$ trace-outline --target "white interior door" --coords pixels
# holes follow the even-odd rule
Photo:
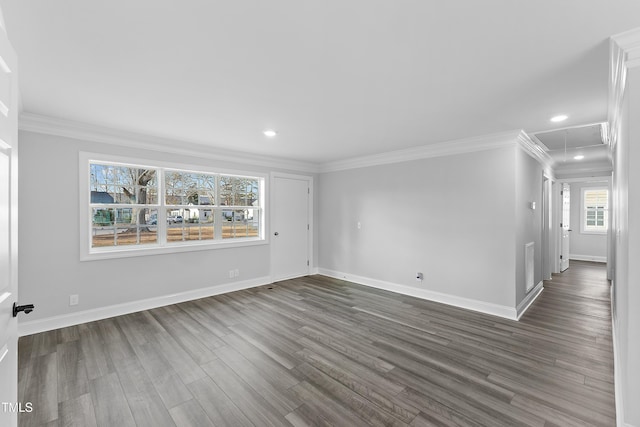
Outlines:
[[[16,59],[7,37],[2,23],[0,23],[0,403],[0,426],[17,426],[17,355],[17,323],[13,315],[13,304],[17,299],[17,106]]]
[[[561,243],[560,266],[561,272],[569,268],[570,240],[570,234],[571,230],[570,225],[570,185],[565,183],[562,187],[562,218]]]
[[[310,177],[282,176],[274,175],[272,181],[271,196],[271,242],[272,276],[274,280],[280,280],[308,275],[310,266],[310,189],[311,181]]]

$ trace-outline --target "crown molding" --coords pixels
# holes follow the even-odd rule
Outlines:
[[[219,149],[201,144],[174,140],[129,132],[95,125],[29,113],[21,113],[19,120],[19,130],[121,146],[237,163],[311,173],[321,173],[360,168],[430,158],[447,156],[495,149],[509,146],[518,145],[544,166],[546,170],[551,170],[552,158],[522,130],[517,130],[444,142],[366,156],[318,164]]]
[[[311,173],[318,173],[320,169],[318,164],[274,157],[220,149],[197,143],[175,140],[130,132],[84,123],[25,112],[19,116],[19,130],[25,131],[121,146],[187,156],[280,169]]]
[[[528,154],[540,163],[544,167],[545,172],[552,175],[553,170],[552,168],[553,164],[553,160],[551,156],[544,150],[543,146],[536,144],[532,138],[524,131],[520,131],[517,137],[517,141],[519,146]]]
[[[611,176],[596,176],[592,177],[561,178],[563,183],[571,183],[584,184],[602,187],[604,185],[609,185],[611,182]]]
[[[371,155],[336,161],[322,164],[319,171],[323,173],[397,163],[414,160],[455,155],[488,150],[515,145],[520,131],[509,131],[501,133],[437,143],[406,149],[387,152]]]
[[[549,152],[551,150],[534,134],[530,134],[529,137],[534,143],[542,148],[545,152]]]
[[[569,126],[559,127],[551,129],[547,129],[538,131],[532,131],[534,132],[529,131],[530,137],[535,140],[537,140],[533,138],[537,135],[567,130],[577,129],[592,126],[601,125],[605,125],[606,122],[599,121],[597,122],[591,122],[573,125]]]
[[[578,178],[582,179],[593,178],[604,178],[608,179],[612,175],[613,166],[600,163],[601,164],[581,165],[583,164],[577,165],[573,164],[569,166],[555,167],[555,174],[557,179],[561,179]]]
[[[640,28],[637,28],[611,37],[612,42],[616,44],[625,54],[625,58],[624,65],[628,68],[632,68],[640,66]]]

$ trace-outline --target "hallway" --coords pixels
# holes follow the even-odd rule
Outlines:
[[[595,409],[600,407],[599,412],[608,416],[615,412],[612,334],[610,292],[610,285],[607,279],[606,264],[571,260],[569,269],[560,274],[554,274],[552,280],[545,281],[543,293],[521,319],[513,336],[518,339],[532,338],[542,334],[547,335],[546,340],[557,345],[553,365],[574,377],[566,382],[560,374],[552,383],[548,378],[531,378],[530,387],[526,394],[534,398],[551,401],[556,397],[560,399],[567,398],[578,404],[576,411],[581,406]],[[573,381],[583,383],[574,388]],[[589,396],[596,400],[590,402]],[[610,425],[615,425],[613,418]]]

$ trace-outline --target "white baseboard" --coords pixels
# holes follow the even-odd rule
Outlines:
[[[18,322],[18,335],[23,336],[70,326],[108,318],[192,300],[226,293],[255,287],[272,283],[269,277],[261,277],[253,279],[224,284],[162,296],[87,310],[30,321]]]
[[[543,285],[543,281],[540,281],[527,295],[518,305],[516,309],[517,313],[517,319],[519,320],[522,316],[528,309],[535,300],[542,292],[544,288]]]
[[[466,298],[448,294],[416,288],[408,286],[350,274],[322,268],[319,268],[319,274],[356,283],[367,286],[385,290],[423,299],[446,304],[458,307],[513,320],[517,320],[517,312],[515,308]]]
[[[621,366],[619,358],[619,348],[617,330],[614,314],[615,312],[614,307],[613,294],[614,284],[612,280],[610,295],[612,320],[612,336],[614,359],[614,370],[615,398],[617,427],[634,427],[624,421],[624,408],[622,384],[622,379]]]
[[[569,257],[570,260],[585,261],[597,262],[606,263],[607,261],[607,257],[605,256],[579,255],[581,254],[570,254]]]

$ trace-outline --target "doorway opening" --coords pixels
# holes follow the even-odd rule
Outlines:
[[[598,178],[563,180],[560,185],[560,210],[559,214],[560,224],[558,243],[559,262],[557,272],[563,272],[570,268],[571,261],[585,261],[606,264],[608,260],[609,230],[610,183],[608,177]]]

